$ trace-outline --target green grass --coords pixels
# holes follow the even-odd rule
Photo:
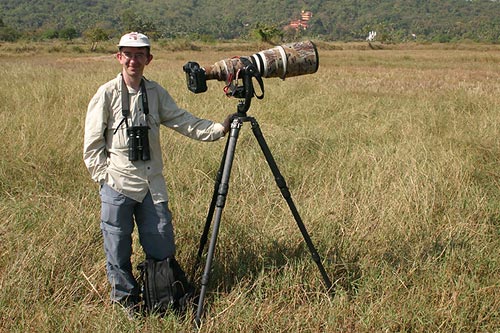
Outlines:
[[[374,50],[359,46],[328,47],[319,43],[320,69],[316,74],[285,79],[265,79],[266,96],[263,101],[254,99],[249,114],[256,117],[311,237],[336,288],[335,298],[326,293],[319,273],[247,123],[240,133],[207,296],[203,332],[499,332],[500,254],[500,79],[498,46],[445,47],[430,45]],[[0,153],[0,332],[142,332],[191,331],[193,318],[151,317],[132,323],[109,303],[99,222],[100,204],[96,185],[92,183],[82,161],[83,127],[87,104],[99,85],[114,77],[121,69],[110,53],[71,52],[76,46],[55,45],[40,53],[37,45],[3,46],[3,65],[0,69],[0,129],[3,137]],[[210,143],[195,142],[164,128],[162,135],[167,178],[174,217],[179,260],[190,274],[195,259],[225,141]],[[209,92],[197,96],[187,91],[181,66],[190,59],[206,65],[231,56],[252,54],[248,47],[222,45],[174,52],[165,48],[154,51],[155,59],[146,71],[147,76],[167,87],[178,103],[199,116],[221,121],[226,115],[236,111],[236,100],[224,97],[221,82],[209,82]],[[135,241],[134,263],[142,259],[141,248]]]

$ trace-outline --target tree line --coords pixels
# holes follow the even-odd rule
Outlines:
[[[340,0],[336,1],[320,0],[299,1],[283,0],[269,0],[238,2],[227,0],[67,0],[3,0],[0,4],[0,40],[11,41],[22,39],[40,40],[57,38],[69,40],[82,37],[94,40],[115,38],[126,31],[142,31],[156,38],[184,38],[208,40],[223,39],[235,39],[251,37],[282,41],[306,37],[330,41],[347,41],[364,40],[371,31],[377,31],[377,40],[384,42],[402,42],[414,40],[445,42],[465,40],[493,43],[500,43],[500,0]],[[302,10],[310,10],[313,14],[306,30],[285,28],[291,21],[299,18]]]

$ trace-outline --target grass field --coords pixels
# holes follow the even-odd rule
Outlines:
[[[379,46],[376,50],[360,45],[318,43],[321,64],[318,73],[285,79],[265,79],[266,98],[253,101],[249,114],[256,117],[327,271],[335,285],[335,297],[328,296],[319,273],[247,123],[240,134],[208,292],[202,332],[500,332],[500,46],[479,45],[431,45]],[[110,44],[97,54],[82,52],[83,47],[59,45],[0,45],[0,132],[3,138],[0,147],[0,332],[191,332],[194,318],[149,317],[133,322],[110,304],[99,223],[100,205],[97,186],[90,179],[82,160],[83,127],[87,104],[99,85],[116,76],[120,69]],[[164,128],[162,135],[166,175],[174,218],[179,262],[191,273],[225,142],[197,143]],[[172,51],[167,45],[153,51],[155,58],[145,75],[166,87],[180,105],[201,117],[222,121],[227,114],[235,112],[237,101],[223,96],[223,83],[210,81],[208,93],[195,96],[186,89],[182,65],[191,59],[206,65],[236,55],[248,55],[268,45],[202,45],[199,50]],[[135,241],[134,264],[142,260],[140,245]]]

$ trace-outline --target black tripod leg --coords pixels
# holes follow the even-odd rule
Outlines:
[[[231,130],[224,157],[224,164],[222,172],[220,186],[219,184],[217,198],[215,204],[215,215],[211,239],[209,245],[204,272],[201,279],[201,289],[198,302],[198,306],[195,321],[197,326],[200,327],[201,321],[201,317],[203,310],[203,304],[209,279],[210,272],[218,234],[223,208],[224,208],[229,186],[229,180],[238,136],[242,123],[240,119],[235,118],[231,125]]]
[[[228,146],[230,141],[229,139],[226,143],[224,151],[219,168],[217,174],[214,186],[214,190],[210,205],[206,219],[204,229],[202,235],[200,239],[199,247],[196,259],[191,276],[194,277],[201,261],[202,254],[208,239],[208,235],[213,217],[214,212],[220,184],[221,183],[223,170],[227,154]]]
[[[321,259],[314,246],[303,222],[293,201],[285,180],[281,174],[278,168],[270,150],[264,138],[258,122],[253,117],[251,119],[252,130],[265,156],[267,162],[275,178],[275,180],[292,213],[299,228],[312,256],[312,258],[317,265],[328,290],[333,292],[332,284],[321,262]]]

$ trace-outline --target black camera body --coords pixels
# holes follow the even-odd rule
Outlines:
[[[194,62],[187,62],[183,67],[184,72],[186,73],[186,77],[187,85],[188,89],[194,93],[202,93],[207,91],[206,77],[206,73],[204,69],[200,67],[198,63]]]
[[[149,128],[148,126],[135,126],[127,128],[128,145],[128,149],[129,161],[136,161],[140,160],[145,161],[150,160],[150,152],[148,132]]]

